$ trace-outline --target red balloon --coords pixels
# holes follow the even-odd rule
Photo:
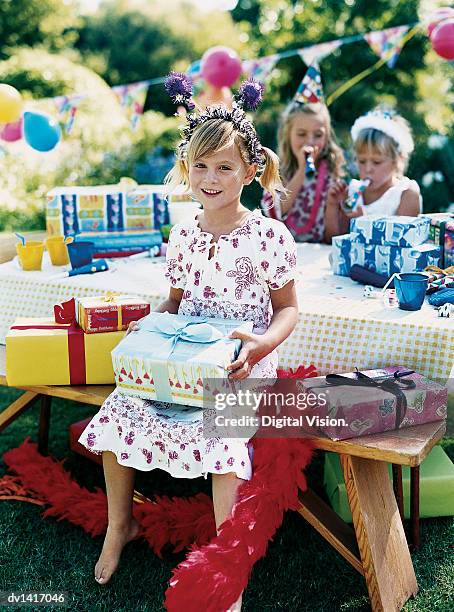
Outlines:
[[[10,123],[4,125],[0,132],[0,138],[7,142],[14,142],[22,138],[22,116],[18,121]]]
[[[216,88],[229,87],[237,80],[241,73],[242,69],[242,64],[235,51],[227,47],[218,46],[213,47],[206,51],[202,58],[201,71],[204,79]]]
[[[454,17],[454,9],[450,7],[444,7],[436,10],[430,17],[431,21],[428,26],[428,32],[430,38],[433,31],[441,21]]]
[[[450,60],[454,60],[454,18],[442,21],[433,31],[431,37],[432,46],[437,54],[445,59]]]

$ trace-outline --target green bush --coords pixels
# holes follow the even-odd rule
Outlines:
[[[53,187],[63,185],[87,185],[115,183],[123,176],[134,176],[136,166],[157,147],[166,152],[171,150],[177,135],[177,120],[152,112],[146,113],[139,121],[137,129],[133,130],[115,95],[103,79],[90,70],[62,56],[52,55],[42,49],[18,49],[14,56],[0,63],[0,82],[7,83],[19,89],[26,100],[26,108],[42,111],[57,116],[57,111],[51,97],[73,93],[88,94],[79,107],[71,135],[63,134],[61,141],[54,150],[48,153],[40,153],[28,147],[24,141],[3,144],[2,166],[0,172],[0,199],[2,212],[0,216],[0,230],[43,227],[44,220],[43,211],[46,193]]]

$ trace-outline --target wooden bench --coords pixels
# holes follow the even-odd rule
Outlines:
[[[300,514],[358,571],[365,577],[373,612],[389,612],[400,610],[406,601],[417,592],[418,588],[403,525],[401,465],[411,466],[411,514],[412,530],[419,540],[419,465],[438,441],[444,436],[445,422],[437,422],[400,430],[343,441],[335,441],[319,438],[315,439],[316,447],[322,450],[337,452],[340,456],[353,523],[353,528],[347,524],[322,500],[311,489],[300,495]],[[394,484],[398,494],[399,508],[394,495],[387,468],[387,463],[393,463]]]
[[[390,612],[401,609],[406,600],[416,593],[418,588],[403,525],[403,504],[401,466],[406,464],[412,468],[411,485],[411,518],[413,536],[419,542],[419,465],[438,441],[444,436],[445,424],[438,422],[387,433],[336,442],[326,438],[315,438],[317,449],[339,453],[344,475],[348,497],[353,519],[353,528],[343,522],[337,514],[311,490],[301,494],[299,513],[365,578],[373,611]],[[41,386],[24,388],[24,394],[0,413],[0,432],[36,401],[41,401],[38,441],[39,451],[47,455],[51,405],[52,397],[67,399],[99,407],[115,387],[107,386]],[[0,385],[6,385],[5,369],[5,346],[0,348]],[[393,493],[393,489],[387,471],[387,462],[393,464],[394,487],[398,503]]]

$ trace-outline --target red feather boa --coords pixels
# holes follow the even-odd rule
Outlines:
[[[265,555],[269,541],[281,524],[285,510],[298,510],[298,491],[308,488],[303,471],[311,459],[312,447],[310,441],[297,439],[254,439],[253,478],[240,486],[237,500],[230,518],[224,522],[216,537],[212,501],[207,495],[200,494],[188,499],[162,497],[134,505],[134,514],[141,526],[140,536],[144,537],[157,555],[161,556],[163,547],[170,544],[175,552],[193,546],[187,557],[175,570],[167,590],[165,605],[170,612],[178,612],[183,609],[187,612],[217,612],[228,609],[236,601],[247,586],[250,574],[256,561]],[[62,463],[38,453],[36,444],[26,439],[19,447],[4,454],[4,461],[26,490],[48,507],[43,516],[54,516],[61,520],[65,519],[81,527],[92,536],[102,535],[107,528],[107,500],[104,492],[98,489],[93,493],[79,486],[64,469]],[[312,365],[307,370],[301,366],[296,372],[279,371],[279,377],[304,378],[318,375]]]
[[[55,516],[60,520],[65,519],[74,524],[80,526],[93,537],[104,534],[107,528],[107,497],[101,489],[91,492],[79,486],[64,469],[62,463],[50,457],[45,457],[38,452],[37,445],[27,439],[17,448],[6,452],[3,458],[10,471],[15,474],[22,485],[36,500],[40,500],[48,507],[42,517]],[[157,497],[153,500],[134,504],[134,515],[141,525],[140,535],[146,539],[156,554],[161,557],[163,545],[173,544],[175,553],[195,543],[202,545],[209,541],[215,534],[215,525],[211,498],[203,493],[188,499]],[[3,483],[0,479],[0,497]]]
[[[268,543],[282,522],[284,511],[298,509],[298,489],[306,490],[307,486],[303,470],[309,462],[312,452],[309,443],[296,439],[257,439],[254,445],[254,467],[253,478],[241,485],[231,518],[224,522],[217,537],[204,547],[194,547],[185,560],[175,569],[166,594],[166,610],[177,612],[183,609],[187,612],[217,612],[227,609],[235,603],[247,585],[252,568],[256,561],[265,555]]]

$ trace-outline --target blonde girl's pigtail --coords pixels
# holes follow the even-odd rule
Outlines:
[[[189,173],[188,168],[187,161],[182,159],[177,159],[172,169],[169,171],[164,180],[166,187],[166,192],[171,193],[180,188],[184,188],[189,192]]]
[[[279,158],[273,151],[266,147],[261,146],[264,159],[264,165],[263,170],[258,179],[260,185],[274,197],[275,197],[277,192],[286,194],[286,190],[283,185],[279,173]]]

